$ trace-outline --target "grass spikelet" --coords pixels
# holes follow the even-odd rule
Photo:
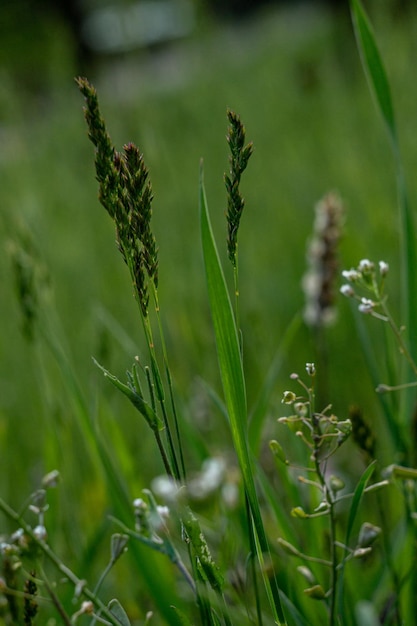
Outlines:
[[[228,255],[230,260],[235,268],[237,263],[236,259],[237,249],[237,238],[240,221],[245,202],[240,192],[239,186],[242,173],[246,169],[248,161],[253,151],[253,143],[251,142],[244,146],[245,140],[245,129],[238,115],[229,109],[227,113],[230,124],[228,131],[227,138],[230,150],[230,169],[229,174],[224,174],[224,180],[227,192],[228,203],[227,212],[228,237],[227,241]]]
[[[132,143],[125,145],[122,152],[115,151],[100,112],[96,89],[84,78],[78,78],[76,82],[81,92],[86,97],[85,117],[89,131],[89,137],[95,147],[95,160],[96,174],[99,185],[99,200],[115,222],[117,244],[123,258],[129,269],[135,289],[135,294],[144,318],[148,316],[149,293],[148,286],[151,281],[156,291],[158,283],[158,252],[155,239],[152,233],[150,225],[152,213],[151,205],[153,197],[147,169],[142,155],[137,147]]]

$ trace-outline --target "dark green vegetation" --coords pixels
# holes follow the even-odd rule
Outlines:
[[[152,71],[136,74],[134,63],[125,82],[117,83],[111,70],[97,79],[103,113],[116,146],[133,140],[145,154],[155,196],[153,226],[159,249],[159,302],[183,432],[186,465],[191,475],[199,471],[204,460],[218,455],[226,459],[233,484],[236,465],[227,423],[210,390],[221,391],[202,262],[198,207],[199,159],[204,156],[205,185],[215,233],[230,287],[234,277],[227,261],[226,195],[222,178],[228,166],[226,106],[239,112],[256,147],[242,181],[245,209],[239,232],[240,321],[249,413],[256,404],[270,365],[305,303],[300,281],[306,270],[305,249],[312,229],[314,204],[330,189],[338,189],[346,204],[346,224],[340,252],[341,269],[356,265],[360,258],[384,259],[391,267],[387,288],[393,314],[399,319],[400,246],[394,165],[380,118],[376,115],[361,70],[352,34],[323,15],[299,13],[266,16],[254,25],[185,44],[176,60],[185,80],[169,86]],[[49,494],[46,524],[53,548],[76,573],[93,584],[108,561],[109,536],[119,528],[108,519],[109,512],[133,528],[133,508],[129,519],[128,506],[164,470],[149,428],[92,364],[91,355],[122,380],[136,355],[146,363],[147,353],[129,276],[114,245],[113,226],[98,204],[90,144],[86,141],[78,91],[70,84],[67,91],[36,102],[21,101],[18,92],[8,92],[1,172],[2,237],[10,254],[29,275],[33,266],[40,291],[34,302],[30,283],[23,295],[29,326],[20,333],[21,307],[15,298],[11,262],[7,257],[1,267],[2,297],[0,442],[2,453],[1,496],[18,510],[48,470],[59,469],[63,483]],[[395,431],[386,427],[347,302],[339,296],[337,324],[317,334],[301,324],[283,356],[263,418],[264,440],[279,438],[290,460],[302,454],[300,446],[276,421],[283,413],[281,398],[292,370],[302,374],[306,362],[317,362],[317,410],[330,403],[340,420],[355,416],[363,430],[362,413],[375,438],[382,467],[404,461],[395,445]],[[105,582],[103,597],[117,596],[132,616],[143,621],[148,608],[169,616],[171,603],[186,611],[191,603],[189,591],[173,592],[176,570],[166,559],[135,544],[117,565],[117,574]],[[415,96],[409,63],[417,51],[413,20],[394,22],[378,11],[374,21],[393,94],[403,155],[409,173],[415,162]],[[275,553],[279,535],[302,551],[317,555],[326,550],[326,524],[319,520],[292,519],[287,513],[300,502],[293,483],[280,487],[284,477],[274,471],[270,452],[262,447],[262,466],[272,477],[271,499],[277,504],[274,512],[265,506],[265,524]],[[228,511],[218,494],[193,506],[203,519],[207,539],[217,563],[239,589],[247,552],[243,505]],[[387,623],[398,623],[389,607],[402,552],[376,594],[382,548],[375,558],[350,564],[345,583],[353,598],[372,600],[380,611],[387,610]],[[362,475],[374,450],[361,429],[358,439],[367,457],[349,440],[342,449],[337,467],[352,491],[362,474],[353,502],[358,506],[369,475]],[[325,620],[325,606],[303,595],[305,584],[292,569],[295,562],[278,551],[277,564],[278,581],[313,624]],[[375,320],[365,319],[380,363],[379,382],[403,382],[395,366],[396,352],[381,351],[385,328]],[[378,502],[363,500],[359,520],[379,525]],[[394,523],[405,515],[399,488],[390,488]],[[366,567],[367,588],[355,589],[353,584]],[[72,587],[63,585],[64,603],[71,608]],[[410,198],[416,198],[415,181],[409,180]],[[341,537],[351,533],[349,517]],[[180,547],[177,527],[171,533]],[[413,511],[412,491],[406,505]],[[354,404],[361,410],[348,413]]]

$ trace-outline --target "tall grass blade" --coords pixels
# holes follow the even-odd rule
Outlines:
[[[231,303],[212,231],[204,187],[202,169],[200,179],[200,215],[203,252],[209,299],[216,342],[220,373],[234,446],[238,458],[253,521],[258,550],[258,558],[262,569],[263,553],[270,553],[258,502],[251,459],[249,452],[246,393],[244,375],[238,336]],[[271,582],[264,577],[266,587],[274,617],[278,624],[286,624],[285,618],[280,600],[278,587],[275,579]]]
[[[390,88],[386,73],[376,42],[371,25],[360,0],[351,0],[351,4],[354,21],[355,32],[360,54],[367,79],[379,109],[387,126],[388,131],[392,139],[396,144],[397,139],[397,135],[392,101]]]
[[[416,234],[414,219],[411,212],[400,153],[390,88],[387,76],[375,39],[371,25],[360,0],[351,0],[351,8],[357,43],[366,76],[372,92],[386,125],[391,142],[396,168],[398,196],[400,213],[402,268],[402,311],[410,343],[410,353],[415,361],[417,353],[417,327],[413,320],[417,307],[417,257],[415,244]],[[411,419],[410,410],[408,410],[409,419]]]
[[[349,513],[346,530],[345,546],[349,545],[350,540],[357,513],[366,487],[376,467],[376,461],[373,461],[364,471],[355,489],[350,508]],[[343,606],[344,596],[344,567],[343,567],[340,574],[339,580],[337,604],[338,604],[338,615],[342,617],[344,610]]]

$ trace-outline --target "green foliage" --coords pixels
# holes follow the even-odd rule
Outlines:
[[[357,40],[363,64],[371,89],[388,131],[393,151],[397,176],[398,195],[401,230],[401,256],[402,266],[401,270],[402,284],[401,299],[404,319],[413,357],[417,358],[417,332],[413,321],[415,312],[417,308],[417,255],[415,242],[416,238],[416,231],[415,222],[409,200],[406,186],[390,89],[386,73],[371,26],[362,5],[360,0],[352,0],[351,4]],[[410,398],[407,408],[410,412]]]
[[[198,95],[165,95],[165,107],[143,99],[140,130],[153,177],[152,188],[142,152],[131,142],[115,150],[93,89],[86,79],[76,81],[86,100],[86,120],[93,145],[100,200],[116,227],[116,242],[129,273],[114,271],[108,232],[82,213],[90,227],[73,237],[85,262],[74,282],[83,311],[70,310],[62,330],[56,311],[51,283],[31,232],[10,220],[4,224],[13,241],[8,245],[27,344],[13,346],[19,368],[15,383],[25,418],[5,405],[0,412],[0,442],[4,456],[0,566],[0,610],[7,623],[36,623],[50,618],[66,623],[226,625],[276,623],[301,626],[343,626],[411,623],[415,615],[415,558],[417,509],[414,399],[417,374],[413,317],[416,309],[414,225],[405,184],[391,89],[369,20],[359,0],[351,0],[352,12],[362,61],[393,146],[399,196],[402,268],[393,256],[377,265],[366,258],[346,273],[342,293],[357,303],[358,342],[346,311],[337,325],[302,325],[299,280],[303,270],[305,241],[312,221],[302,207],[322,195],[323,169],[339,184],[346,170],[343,198],[358,204],[362,189],[370,190],[360,211],[350,213],[346,244],[341,242],[341,212],[326,222],[329,207],[342,206],[337,194],[324,196],[308,251],[319,263],[326,308],[337,308],[336,274],[340,244],[351,266],[367,239],[372,255],[392,246],[392,219],[381,220],[371,209],[379,201],[369,169],[352,157],[340,120],[363,111],[359,89],[345,100],[333,65],[309,65],[320,46],[296,50],[295,73],[303,84],[280,91],[281,108],[267,118],[267,98],[258,96],[260,74],[280,70],[280,55],[268,49],[258,67],[248,58],[242,76],[236,66],[223,85],[214,74],[221,98],[227,101],[233,84],[250,85],[245,115],[256,139],[257,155],[245,172],[252,149],[239,116],[228,108],[229,171],[225,174],[227,247],[219,250],[216,243],[220,212],[209,213],[201,167],[199,196],[201,241],[197,236],[197,211],[187,212],[186,170],[166,180],[156,165],[197,164],[195,145],[210,144],[219,120],[203,81]],[[64,194],[64,175],[58,185],[51,173],[80,131],[78,127],[55,147],[53,162],[35,171],[56,202],[68,195],[68,207],[85,205],[84,195]],[[307,384],[295,373],[290,378],[299,388],[285,391],[283,399],[293,413],[276,421],[285,372],[306,362]],[[305,97],[313,125],[290,123],[278,141],[273,128],[287,120]],[[181,247],[202,244],[204,268],[196,262],[181,264],[170,239],[177,237]],[[137,337],[133,315],[125,317],[120,304],[131,280],[143,335]],[[98,281],[108,302],[93,321],[87,313]],[[204,161],[214,206],[222,205],[210,157]],[[202,301],[204,269],[217,357]],[[152,189],[157,189],[167,208],[151,217]],[[189,389],[184,382],[198,371],[208,382]],[[299,201],[287,212],[284,199],[292,186]],[[385,166],[379,143],[375,152],[378,181]],[[335,142],[327,164],[323,161],[325,135]],[[174,160],[157,134],[176,141]],[[116,132],[129,120],[118,102]],[[212,113],[211,121],[196,125],[204,104]],[[381,401],[380,411],[364,372],[372,377]],[[134,364],[125,377],[109,373],[125,366],[124,359]],[[36,185],[22,164],[18,182]],[[401,276],[401,290],[388,279],[388,268]],[[380,194],[385,213],[392,200],[385,186]],[[59,230],[66,221],[51,211],[48,218]],[[71,268],[73,253],[61,243],[60,252]],[[22,484],[32,481],[35,489],[25,502]],[[239,188],[244,170],[247,210]],[[360,342],[368,360],[358,367]],[[230,258],[233,289],[223,260]],[[65,276],[62,263],[50,273]],[[99,256],[94,241],[106,241]],[[98,369],[86,358],[92,350]],[[68,218],[74,233],[76,212]],[[60,297],[73,280],[69,274]],[[10,489],[6,476],[17,478]],[[288,175],[292,161],[297,174]],[[257,94],[253,111],[248,103]]]
[[[201,174],[200,185],[200,206],[202,241],[209,298],[216,341],[220,372],[234,446],[242,473],[245,491],[250,511],[249,528],[253,523],[256,547],[261,568],[263,564],[263,553],[269,554],[269,547],[263,524],[255,485],[253,468],[249,450],[245,381],[237,330],[225,281],[210,223],[203,181]],[[279,591],[273,574],[271,585],[268,578],[264,577],[274,618],[280,624],[286,623],[279,596]]]

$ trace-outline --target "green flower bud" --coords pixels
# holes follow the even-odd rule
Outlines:
[[[358,543],[358,548],[366,548],[372,545],[381,533],[382,529],[370,523],[366,522],[362,524],[359,532]]]
[[[308,518],[309,516],[303,509],[302,507],[298,506],[299,507],[294,507],[291,511],[291,515],[294,517],[304,519]]]
[[[299,556],[300,554],[298,550],[291,544],[285,540],[281,538],[278,538],[278,542],[280,546],[285,552],[291,556]]]
[[[306,579],[309,584],[313,586],[317,584],[316,578],[315,577],[312,571],[307,567],[302,565],[297,567],[297,571]]]
[[[283,449],[279,442],[275,440],[270,440],[269,445],[270,449],[275,458],[285,464],[288,465],[288,460],[287,460]]]
[[[338,477],[334,475],[333,474],[330,478],[330,489],[334,492],[336,492],[342,490],[345,486],[345,484],[343,480]]]
[[[296,400],[296,396],[294,392],[290,391],[284,391],[283,397],[281,402],[285,404],[291,404]]]
[[[317,584],[318,585],[313,585],[312,587],[305,589],[304,588],[304,593],[314,600],[324,600],[326,597],[324,590],[322,586]]]

